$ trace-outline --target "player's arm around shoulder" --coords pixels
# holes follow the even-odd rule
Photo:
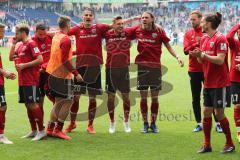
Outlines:
[[[235,25],[234,25],[227,34],[226,37],[229,44],[230,49],[231,48],[234,48],[236,43],[235,42],[235,38],[234,37],[236,33],[240,28],[240,23]]]

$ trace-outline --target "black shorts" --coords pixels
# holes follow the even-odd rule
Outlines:
[[[46,85],[48,78],[48,73],[46,72],[40,72],[39,86],[40,90],[40,96],[43,97],[46,95],[45,83]]]
[[[118,90],[122,93],[129,93],[130,91],[130,87],[129,72],[129,68],[127,67],[123,67],[125,68],[106,68],[106,91],[109,93],[116,93],[116,90]]]
[[[203,92],[204,98],[204,106],[217,108],[221,108],[230,107],[231,105],[231,100],[230,87],[225,87],[223,88],[205,88]]]
[[[231,82],[231,98],[232,102],[234,105],[239,104],[240,104],[240,83],[238,82]]]
[[[6,107],[7,106],[6,102],[5,93],[5,89],[3,85],[0,85],[0,109],[2,107]]]
[[[19,103],[26,103],[24,104],[33,103],[39,103],[40,94],[40,90],[38,86],[19,86]]]
[[[162,86],[161,85],[162,81],[162,77],[161,68],[153,68],[145,66],[139,65],[138,66],[138,70],[137,85],[137,89],[140,90],[148,90],[149,87],[151,91],[152,90],[161,90]]]
[[[58,78],[54,76],[49,75],[48,81],[49,93],[47,93],[51,96],[55,97],[55,98],[57,97],[67,99],[72,99],[73,97],[73,83],[72,79],[68,79]]]
[[[78,68],[79,75],[80,74],[83,78],[84,82],[77,82],[76,78],[75,80],[74,78],[74,84],[75,88],[77,88],[74,92],[75,95],[80,94],[85,94],[87,89],[89,95],[101,95],[102,93],[101,76],[101,70],[100,66],[95,66],[97,67],[82,67]]]

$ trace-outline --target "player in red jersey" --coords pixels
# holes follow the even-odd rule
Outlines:
[[[200,40],[203,35],[202,31],[202,27],[200,26],[202,15],[200,11],[196,10],[197,11],[192,11],[190,14],[190,20],[193,28],[186,32],[184,36],[184,40],[183,44],[184,48],[184,53],[189,56],[189,68],[188,72],[190,79],[191,90],[192,96],[192,105],[196,122],[197,122],[197,125],[193,132],[197,132],[202,131],[201,114],[200,98],[201,96],[202,84],[204,81],[204,77],[202,65],[198,62],[196,57],[189,55],[189,51],[193,51],[195,48],[200,46]],[[214,118],[216,122],[216,131],[220,133],[222,133],[222,129],[214,113]]]
[[[39,66],[43,61],[42,55],[41,55],[39,50],[35,42],[28,38],[29,32],[30,31],[29,26],[23,24],[17,25],[16,36],[16,40],[20,42],[15,50],[15,44],[12,46],[9,57],[11,61],[15,61],[15,67],[18,72],[19,94],[19,103],[24,103],[26,107],[28,112],[28,116],[31,126],[32,132],[22,138],[35,137],[31,140],[35,141],[40,140],[46,136],[44,129],[42,112],[39,106],[39,98],[40,91],[38,87],[39,79]],[[37,122],[38,130],[35,125]]]
[[[231,88],[231,92],[232,102],[234,105],[234,117],[235,123],[237,130],[237,137],[240,144],[240,72],[237,70],[236,65],[239,65],[240,63],[235,60],[237,58],[240,56],[240,24],[236,24],[236,25],[232,27],[230,31],[228,32],[227,37],[228,42],[231,53],[231,61],[230,74]],[[237,32],[237,38],[239,39],[235,39],[234,37]]]
[[[14,80],[16,77],[16,75],[12,72],[8,71],[4,69],[3,68],[2,64],[1,53],[0,54],[0,143],[7,144],[13,144],[13,142],[9,141],[7,137],[4,136],[5,121],[6,117],[5,116],[7,108],[6,100],[5,96],[4,81],[4,77],[8,79],[10,79]],[[0,23],[0,39],[4,38],[5,29],[5,25],[4,25]]]
[[[102,49],[102,40],[105,33],[110,29],[110,25],[100,24],[93,24],[94,16],[94,11],[89,8],[84,10],[82,17],[83,21],[81,24],[74,27],[70,30],[69,35],[75,36],[76,42],[76,53],[77,57],[76,61],[78,72],[83,76],[84,82],[79,83],[78,81],[76,84],[81,86],[79,93],[79,95],[74,97],[74,102],[71,108],[71,113],[70,111],[71,119],[71,123],[64,132],[70,132],[76,127],[76,123],[75,123],[78,110],[79,106],[79,101],[80,95],[86,93],[86,89],[88,92],[89,98],[88,117],[89,121],[88,123],[87,132],[91,134],[95,134],[96,133],[93,126],[93,121],[95,117],[96,109],[96,96],[102,94],[101,77],[101,71],[99,66],[103,64]]]
[[[169,43],[170,40],[163,29],[160,30],[156,28],[154,21],[154,17],[152,13],[148,12],[144,12],[141,17],[141,24],[134,30],[137,41],[138,39],[138,44],[137,49],[139,54],[136,57],[135,62],[138,66],[138,80],[137,89],[140,90],[141,100],[140,105],[142,116],[143,116],[144,126],[141,133],[147,133],[149,128],[155,133],[158,133],[158,129],[155,123],[157,118],[158,111],[159,105],[158,100],[158,96],[161,89],[161,62],[160,62],[162,51],[162,44],[164,44],[168,50],[171,55],[176,58],[182,68],[184,64],[180,57],[178,56],[172,48]],[[148,90],[150,88],[152,102],[151,105],[151,124],[149,127],[148,118],[148,106],[147,104]]]
[[[225,36],[216,30],[220,24],[222,19],[222,15],[218,12],[205,15],[202,20],[201,23],[203,30],[206,34],[206,35],[202,37],[200,44],[200,48],[196,48],[195,50],[188,52],[193,56],[197,57],[199,62],[203,64],[204,78],[204,116],[203,120],[204,140],[204,146],[197,152],[200,153],[212,152],[211,143],[212,115],[214,111],[218,119],[226,137],[226,143],[221,153],[229,153],[234,151],[235,149],[231,136],[231,133],[228,120],[224,113],[224,107],[230,107],[230,81],[228,65],[228,44]]]
[[[88,118],[89,120],[87,130],[87,132],[91,134],[96,134],[95,130],[93,126],[93,121],[95,117],[96,109],[96,96],[102,94],[101,77],[101,71],[100,67],[103,63],[102,50],[102,39],[104,38],[104,34],[113,26],[105,24],[93,24],[94,16],[94,11],[90,8],[86,8],[82,15],[83,22],[76,26],[71,29],[69,35],[75,36],[76,42],[76,52],[77,58],[76,63],[79,73],[83,76],[84,82],[75,84],[80,86],[79,96],[74,96],[74,102],[71,108],[70,117],[71,115],[71,121],[70,125],[66,128],[65,132],[70,132],[76,128],[76,118],[79,107],[79,99],[81,94],[85,94],[87,89],[89,96]],[[134,20],[138,19],[138,17],[128,19],[123,22],[128,23]]]
[[[193,132],[198,132],[202,130],[201,117],[201,111],[200,100],[202,85],[204,78],[202,66],[197,60],[197,58],[190,55],[188,54],[190,53],[188,52],[193,50],[200,45],[200,40],[203,35],[201,26],[200,25],[202,14],[198,11],[194,11],[190,13],[190,20],[193,28],[186,32],[184,36],[183,47],[184,45],[184,54],[189,55],[189,67],[188,73],[190,78],[191,89],[192,97],[192,105],[196,122],[197,122],[197,125]]]
[[[110,119],[111,120],[109,129],[109,133],[114,133],[115,131],[114,108],[115,110],[115,94],[118,89],[121,93],[123,101],[124,115],[124,129],[126,133],[131,132],[130,123],[129,124],[130,103],[129,94],[130,90],[129,69],[128,67],[130,63],[130,54],[131,40],[136,39],[132,31],[132,28],[123,28],[124,22],[122,16],[118,16],[113,19],[113,29],[108,31],[105,35],[106,45],[107,56],[106,65],[106,90],[108,94],[108,99],[107,103]]]
[[[47,81],[48,75],[45,71],[49,60],[50,58],[50,53],[52,41],[52,36],[50,36],[47,34],[47,30],[48,30],[46,25],[42,23],[38,23],[36,26],[36,32],[32,39],[37,45],[41,53],[43,58],[43,62],[40,67],[40,77],[39,81],[40,95],[39,106],[41,109],[44,116],[44,111],[43,107],[45,94],[46,96],[46,93],[51,101],[54,102],[54,98],[49,95],[47,93],[46,89],[45,88]]]

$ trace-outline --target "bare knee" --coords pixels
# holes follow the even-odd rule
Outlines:
[[[214,108],[208,107],[204,107],[204,109],[203,113],[205,118],[207,118],[212,117],[213,109]]]
[[[216,118],[220,121],[225,118],[224,109],[222,108],[220,109],[215,109],[215,114]]]

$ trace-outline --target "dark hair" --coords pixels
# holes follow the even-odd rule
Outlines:
[[[202,14],[199,10],[195,10],[191,12],[190,15],[196,14],[198,17],[198,18],[202,18]]]
[[[94,17],[95,15],[95,13],[93,9],[88,7],[86,7],[85,9],[84,7],[83,13],[86,11],[90,11],[93,15]]]
[[[16,26],[18,32],[22,32],[21,33],[25,32],[27,36],[28,34],[29,36],[30,28],[27,24],[20,24]]]
[[[206,22],[210,22],[211,23],[211,27],[214,29],[217,29],[220,24],[222,20],[222,14],[218,12],[214,13],[206,14],[205,18]]]
[[[115,23],[115,21],[124,19],[121,17],[123,16],[117,16],[113,18],[112,22]]]
[[[0,24],[0,28],[5,28],[5,25],[1,23]]]
[[[62,29],[66,27],[68,23],[70,23],[71,20],[70,17],[66,16],[60,16],[58,20],[58,26]]]
[[[36,31],[39,30],[46,30],[47,28],[47,26],[43,23],[37,23],[36,27]]]

